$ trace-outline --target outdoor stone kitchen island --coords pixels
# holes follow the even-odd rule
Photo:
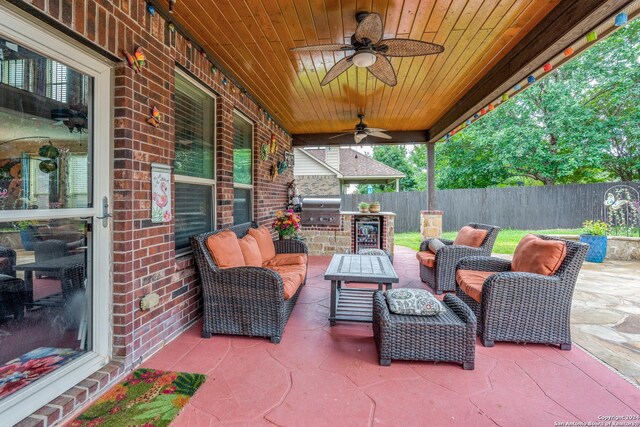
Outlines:
[[[309,255],[332,255],[336,253],[355,253],[356,243],[356,222],[365,219],[379,220],[380,224],[380,247],[389,251],[392,256],[394,252],[394,223],[396,214],[391,212],[369,213],[364,213],[348,211],[340,211],[340,223],[337,225],[302,225],[297,234],[303,238],[308,247]]]

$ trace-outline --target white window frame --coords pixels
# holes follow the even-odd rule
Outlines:
[[[94,206],[90,208],[29,210],[7,210],[0,212],[0,222],[88,217],[95,217],[101,214],[101,200],[103,196],[111,196],[112,170],[112,134],[114,64],[103,58],[23,11],[5,2],[0,4],[0,35],[5,38],[61,63],[71,66],[78,71],[94,79],[93,104],[93,186]],[[0,418],[3,424],[12,425],[40,408],[108,363],[112,353],[112,317],[111,313],[112,291],[112,239],[111,226],[103,227],[99,221],[94,221],[92,257],[87,267],[93,278],[91,335],[93,339],[91,350],[47,375],[43,381],[38,381],[0,400]]]
[[[233,187],[235,191],[236,188],[241,189],[246,189],[250,190],[251,206],[251,211],[250,220],[252,223],[255,219],[255,192],[254,188],[255,184],[255,179],[254,168],[256,159],[255,158],[255,149],[254,151],[255,139],[254,135],[255,129],[255,125],[253,121],[239,110],[234,110],[233,114],[243,120],[250,124],[251,128],[251,155],[252,159],[251,166],[251,180],[252,184],[246,184],[233,182]]]
[[[211,191],[212,201],[211,222],[214,228],[216,227],[217,209],[216,211],[217,201],[216,197],[217,191],[217,134],[216,130],[217,112],[217,97],[213,91],[209,88],[199,82],[177,67],[175,73],[206,95],[211,97],[213,101],[212,123],[213,133],[213,179],[174,174],[174,179],[176,183],[192,184],[202,186],[211,186]],[[192,251],[189,247],[188,249],[178,250],[175,251],[175,256],[180,257],[191,253]],[[177,208],[174,205],[174,210]],[[174,141],[174,147],[176,142]],[[175,230],[174,235],[175,238]]]

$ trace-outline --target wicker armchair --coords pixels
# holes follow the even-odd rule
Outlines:
[[[22,318],[24,314],[24,305],[26,301],[27,291],[25,283],[22,279],[16,278],[16,274],[13,268],[16,263],[16,252],[12,249],[0,245],[0,322],[7,316],[12,316],[16,319]]]
[[[479,256],[490,256],[496,239],[500,229],[498,226],[473,223],[467,225],[477,229],[483,229],[488,231],[487,235],[482,243],[480,247],[461,246],[453,245],[453,240],[440,239],[446,246],[439,249],[435,255],[435,264],[433,268],[420,264],[420,276],[421,280],[430,286],[437,295],[441,294],[445,291],[456,291],[455,271],[457,263],[464,257]],[[428,251],[431,239],[427,239],[420,244],[420,251]]]
[[[192,237],[192,245],[202,283],[204,307],[204,321],[202,333],[203,338],[210,338],[212,334],[227,334],[269,337],[272,343],[279,343],[286,324],[306,279],[298,289],[294,296],[287,300],[284,299],[282,279],[279,274],[272,270],[260,267],[241,267],[222,269],[218,268],[206,246],[207,237],[225,230],[218,230]],[[274,242],[276,253],[307,253],[306,243],[296,240],[279,240]],[[253,222],[228,228],[240,238],[247,234],[249,228],[257,227]]]
[[[586,244],[545,236],[537,236],[547,240],[558,240],[566,242],[566,256],[556,273],[550,276],[520,272],[512,272],[510,261],[493,257],[472,257],[461,259],[456,269],[497,272],[486,279],[483,284],[480,303],[469,296],[457,285],[456,295],[470,307],[478,319],[477,332],[481,337],[484,346],[489,347],[493,346],[495,341],[559,344],[562,350],[571,350],[570,316],[572,297],[576,281],[588,249]]]

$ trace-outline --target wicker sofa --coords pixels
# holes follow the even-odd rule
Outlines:
[[[502,341],[555,344],[564,350],[571,350],[570,315],[573,292],[578,275],[588,250],[588,245],[548,236],[535,236],[544,240],[561,241],[566,244],[566,254],[553,274],[547,275],[512,271],[512,262],[504,259],[492,257],[470,257],[462,259],[457,266],[457,279],[460,283],[463,279],[462,271],[474,275],[480,282],[479,289],[482,294],[473,296],[467,286],[467,293],[458,285],[455,294],[468,305],[477,317],[477,332],[481,337],[484,346],[489,347],[493,346],[495,341]],[[482,281],[482,275],[488,276]]]
[[[429,250],[429,244],[434,239],[428,239],[422,242],[420,246],[420,252],[417,253],[420,264],[420,276],[421,280],[430,286],[436,294],[441,294],[445,291],[456,291],[455,271],[457,263],[464,257],[477,256],[490,256],[500,228],[496,226],[475,223],[471,223],[467,226],[476,229],[487,230],[486,236],[479,247],[475,247],[459,245],[455,245],[454,240],[438,239],[446,245],[439,249],[435,254]]]
[[[207,247],[207,238],[225,230],[218,230],[192,237],[192,246],[202,283],[204,307],[204,320],[202,336],[207,339],[213,334],[227,334],[269,337],[272,343],[280,343],[284,329],[302,288],[306,281],[306,275],[294,295],[286,300],[283,290],[283,280],[279,273],[271,269],[263,267],[249,267],[219,268]],[[274,240],[276,254],[305,254],[305,273],[307,248],[304,242],[296,240]],[[255,223],[232,226],[226,230],[234,231],[238,238],[243,238],[251,228],[257,228]]]

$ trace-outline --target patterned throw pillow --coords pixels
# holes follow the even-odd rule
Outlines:
[[[386,255],[385,251],[381,249],[369,248],[361,248],[363,249],[359,249],[358,254],[361,255],[376,255],[374,256]]]
[[[385,294],[390,311],[396,314],[413,315],[419,315],[434,316],[445,311],[445,308],[439,300],[428,291],[420,289],[410,289],[402,288],[400,289],[392,289],[385,292]]]

